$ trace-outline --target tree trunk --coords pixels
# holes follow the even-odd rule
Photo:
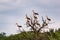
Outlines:
[[[35,32],[35,40],[38,40],[38,32]]]

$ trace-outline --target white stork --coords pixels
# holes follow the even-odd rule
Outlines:
[[[40,15],[38,13],[34,12],[34,10],[32,10],[34,16],[35,15]]]
[[[51,21],[50,17],[49,19],[47,15],[46,17],[48,21]]]
[[[26,15],[26,17],[29,21],[31,19]]]
[[[19,27],[19,28],[23,26],[19,25],[17,24],[19,23],[16,23],[17,27]]]
[[[34,16],[35,19],[37,19],[37,16]]]

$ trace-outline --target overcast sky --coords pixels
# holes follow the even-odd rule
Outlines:
[[[24,20],[25,22],[24,18],[25,20],[25,15],[28,14],[28,15],[32,15],[32,10],[34,10],[39,13],[39,18],[40,16],[44,16],[48,15],[52,20],[52,22],[56,21],[54,22],[56,23],[50,24],[51,28],[59,28],[60,24],[60,0],[0,0],[0,32],[6,32],[8,34],[13,34],[17,33],[17,29],[18,30],[16,26],[16,22],[22,25],[26,25],[25,24]]]

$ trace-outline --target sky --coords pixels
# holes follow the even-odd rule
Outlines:
[[[45,16],[47,15],[53,20],[51,21],[56,23],[50,24],[49,28],[60,28],[59,25],[60,27],[60,0],[0,0],[0,32],[4,32],[8,34],[6,35],[13,34],[17,33],[18,27],[17,29],[16,23],[18,23],[24,26],[25,25],[25,15],[28,14],[29,16],[32,15],[32,10],[36,10],[34,11],[39,13],[39,17],[42,16],[46,17]],[[28,30],[27,28],[26,30]],[[26,27],[24,27],[24,28],[25,28]]]

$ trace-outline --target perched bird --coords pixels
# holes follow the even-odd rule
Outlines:
[[[44,26],[45,26],[49,25],[45,22]]]
[[[37,16],[34,16],[35,19],[37,19]]]
[[[16,23],[17,27],[23,27],[20,25],[17,24],[19,23]]]
[[[40,26],[40,24],[38,23],[36,24]]]
[[[35,14],[32,15],[40,15],[38,13],[34,12],[34,10],[31,11]]]
[[[43,25],[45,26],[49,25],[46,23],[46,19],[45,21],[43,17],[42,16]]]
[[[47,21],[45,19],[43,23],[44,23],[44,27],[45,26],[49,25],[45,22]]]
[[[47,15],[46,17],[48,21],[51,21],[50,17],[49,19]]]
[[[29,21],[31,19],[26,15],[26,17]]]

